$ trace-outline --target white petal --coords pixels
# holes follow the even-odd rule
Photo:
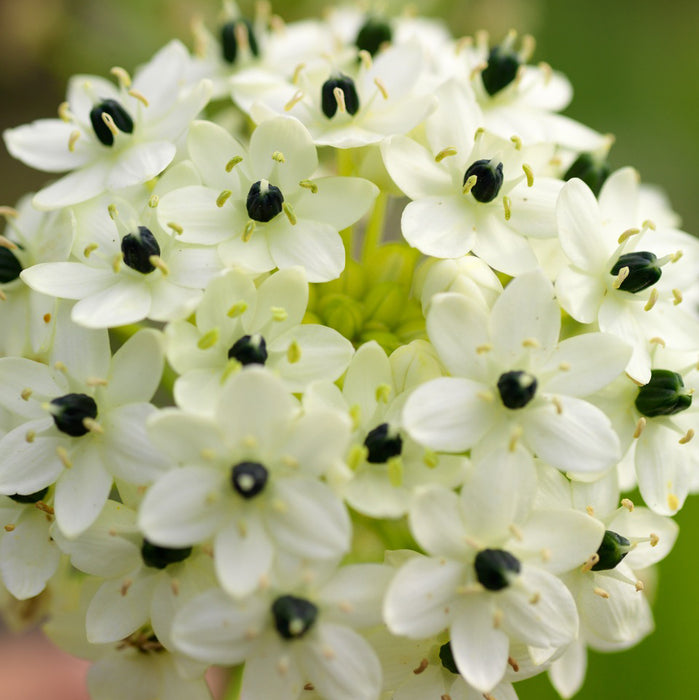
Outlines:
[[[485,215],[481,215],[477,225],[478,234],[472,245],[473,252],[494,268],[509,275],[514,276],[534,270],[538,267],[538,263],[531,247],[526,239],[512,226],[490,208]]]
[[[0,489],[3,493],[11,495],[16,493],[25,494],[34,493],[51,484],[64,470],[56,452],[56,448],[65,442],[60,438],[36,436],[32,443],[26,441],[27,431],[45,429],[52,423],[51,419],[42,419],[18,427],[6,434],[0,442]]]
[[[96,196],[106,190],[109,173],[108,164],[103,160],[99,160],[92,164],[74,171],[40,190],[33,198],[34,206],[42,210],[56,209],[84,202]]]
[[[549,670],[551,683],[562,698],[570,698],[578,692],[583,684],[587,668],[587,653],[584,641],[576,640],[570,644],[564,653],[554,661]]]
[[[48,366],[42,363],[19,357],[5,357],[0,360],[0,404],[11,412],[23,417],[37,419],[46,415],[40,404],[42,400],[51,399],[65,392],[65,387],[56,383]],[[22,398],[22,392],[29,387],[35,399],[39,399],[39,402]]]
[[[345,379],[343,389],[347,402],[350,407],[356,406],[359,411],[361,421],[365,424],[372,419],[377,409],[378,401],[376,393],[377,387],[383,384],[392,385],[391,367],[385,352],[374,340],[360,346],[349,365]]]
[[[222,127],[214,123],[203,121],[196,121],[190,125],[187,140],[188,151],[207,187],[216,188],[220,191],[227,189],[238,195],[242,194],[242,181],[240,168],[236,167],[229,173],[226,169],[226,165],[235,157],[240,157],[244,159],[247,155],[243,146]]]
[[[562,181],[553,178],[537,177],[532,187],[519,186],[510,194],[511,204],[510,225],[517,231],[523,235],[538,238],[545,238],[557,236],[556,202],[562,186]]]
[[[176,409],[166,409],[159,412],[148,421],[148,433],[153,443],[180,464],[196,464],[201,463],[203,450],[210,451],[217,455],[222,455],[227,451],[217,425],[210,419],[185,413]]]
[[[295,208],[296,214],[301,218],[306,218],[330,224],[339,231],[354,223],[369,210],[378,193],[378,188],[369,180],[353,177],[326,177],[313,180],[318,189],[315,194],[306,189],[297,202]]]
[[[87,296],[96,294],[105,289],[117,279],[111,270],[90,267],[81,263],[69,262],[57,262],[55,263],[40,263],[24,270],[21,275],[22,280],[35,290],[48,295],[71,299],[81,299]]]
[[[75,322],[89,328],[106,328],[112,326],[119,326],[138,322],[147,317],[151,306],[151,296],[148,284],[131,278],[119,280],[111,286],[88,297],[83,298],[74,305],[71,317]]]
[[[563,309],[577,321],[587,324],[595,322],[606,288],[603,282],[596,276],[586,274],[573,267],[565,267],[558,275],[556,282],[556,295]]]
[[[175,156],[176,146],[172,143],[165,140],[134,145],[125,150],[119,157],[107,177],[106,185],[108,190],[116,190],[148,181],[163,171]]]

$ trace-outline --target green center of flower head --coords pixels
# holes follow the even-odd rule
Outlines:
[[[359,109],[359,99],[354,81],[348,76],[340,73],[338,76],[332,77],[324,82],[321,89],[321,108],[325,116],[329,119],[333,118],[338,110],[345,111],[351,115],[356,114]]]
[[[235,491],[245,499],[250,499],[256,496],[263,491],[268,481],[269,473],[266,467],[260,463],[256,462],[245,461],[239,463],[232,467],[231,472],[231,482]]]
[[[134,124],[130,115],[118,101],[111,99],[105,99],[90,110],[90,120],[94,131],[98,139],[103,145],[112,147],[114,140],[114,131],[118,130],[125,133],[132,133],[134,128]]]
[[[441,646],[439,652],[439,658],[444,668],[454,674],[460,675],[455,662],[450,642],[447,642]]]
[[[513,51],[509,46],[501,45],[490,49],[487,61],[487,66],[481,73],[482,82],[486,91],[491,97],[512,83],[515,79],[521,63],[518,54]]]
[[[242,365],[257,364],[264,365],[268,357],[266,342],[263,336],[259,334],[245,335],[240,338],[232,345],[228,351],[228,358],[238,360]]]
[[[259,57],[259,47],[253,29],[252,23],[247,18],[238,18],[222,25],[221,30],[221,40],[222,52],[224,60],[231,64],[235,63],[240,48],[246,44],[253,56]]]
[[[627,292],[636,293],[648,288],[655,284],[660,278],[662,274],[662,268],[657,263],[657,256],[651,252],[645,251],[640,251],[621,255],[610,271],[611,275],[618,276],[625,267],[626,271],[617,288]]]
[[[487,203],[493,201],[499,193],[504,180],[503,171],[503,164],[492,159],[480,159],[469,166],[464,175],[462,184],[465,186],[469,185],[469,191],[476,200],[483,203]]]
[[[276,186],[264,179],[254,183],[250,188],[247,196],[246,205],[249,217],[255,221],[262,222],[268,222],[280,213],[283,208],[284,197],[280,189]]]
[[[289,640],[301,638],[312,628],[317,618],[318,612],[318,607],[308,600],[290,595],[285,595],[277,598],[272,605],[272,613],[276,629],[282,638]]]
[[[615,568],[626,556],[631,549],[631,544],[629,540],[622,536],[610,530],[606,530],[601,543],[597,551],[600,560],[592,567],[592,570],[597,571],[609,570]]]
[[[537,388],[537,381],[535,377],[529,373],[524,371],[516,370],[503,373],[499,378],[497,383],[497,387],[504,405],[510,409],[519,409],[524,407],[534,398]]]
[[[369,431],[363,445],[368,449],[367,461],[371,463],[385,463],[391,458],[401,454],[403,442],[399,433],[391,429],[388,423],[384,423]]]
[[[128,234],[121,240],[121,248],[124,264],[133,269],[143,274],[148,274],[154,271],[156,268],[152,261],[152,256],[160,256],[160,247],[157,240],[150,230],[144,226],[138,226],[137,232]]]
[[[581,153],[571,165],[563,176],[563,181],[568,181],[574,178],[582,180],[592,191],[597,198],[604,183],[611,173],[611,168],[605,159],[597,157],[590,153]]]
[[[360,51],[364,50],[373,56],[377,53],[384,44],[392,42],[392,31],[390,25],[385,21],[376,17],[368,17],[360,29],[355,40],[355,44]]]
[[[191,555],[192,547],[180,548],[174,548],[162,547],[154,544],[144,538],[141,550],[142,558],[146,566],[159,569],[163,569],[171,564],[183,561]]]
[[[495,549],[484,549],[477,553],[474,561],[474,565],[478,582],[489,591],[499,591],[509,586],[515,576],[521,572],[521,564],[515,556],[505,550]]]
[[[90,430],[86,425],[86,419],[93,420],[97,417],[97,405],[93,398],[85,394],[79,393],[70,393],[54,399],[49,403],[49,410],[56,426],[59,430],[73,437],[84,436]]]
[[[48,486],[38,491],[30,494],[15,494],[8,496],[17,503],[28,504],[36,503],[44,499],[44,498],[48,492],[49,488]]]
[[[693,397],[686,389],[681,374],[670,370],[653,369],[648,383],[640,387],[635,402],[636,409],[644,416],[651,417],[674,415],[685,410],[691,406]]]
[[[19,278],[23,268],[20,262],[11,250],[4,246],[0,246],[0,284],[11,282]]]

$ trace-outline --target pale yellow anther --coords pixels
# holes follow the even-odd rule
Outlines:
[[[119,215],[118,209],[117,208],[115,204],[109,204],[107,208],[108,214],[112,220],[114,220],[118,219]]]
[[[504,217],[506,221],[510,221],[512,211],[511,208],[511,199],[507,196],[503,196],[502,200],[504,211]]]
[[[649,343],[658,345],[662,347],[666,347],[666,341],[662,338],[658,336],[653,336],[649,341]]]
[[[288,311],[284,307],[278,306],[271,306],[270,309],[270,313],[273,321],[278,322],[282,322],[288,320]]]
[[[667,494],[667,504],[670,510],[675,511],[679,509],[680,503],[679,499],[676,494],[672,493]]]
[[[318,187],[315,183],[310,180],[303,180],[299,182],[300,186],[306,189],[308,189],[314,194],[318,192]]]
[[[301,348],[298,343],[294,339],[290,344],[287,349],[287,360],[290,364],[294,364],[300,361],[302,354]]]
[[[306,65],[305,63],[300,63],[296,65],[293,73],[291,81],[294,85],[298,84],[301,72],[305,69]]]
[[[472,80],[476,78],[480,73],[486,69],[488,65],[487,62],[482,62],[473,67],[469,75],[469,79]]]
[[[484,401],[491,402],[495,401],[495,396],[493,392],[485,390],[481,390],[476,393],[476,397]]]
[[[644,584],[641,580],[637,580],[635,584],[635,589],[637,592],[641,592],[645,589],[645,585]]]
[[[383,383],[377,386],[375,393],[375,398],[377,402],[382,403],[388,403],[392,392],[392,389],[390,385]]]
[[[485,133],[485,129],[482,127],[478,127],[474,133],[474,142],[478,141],[481,137],[482,138]]]
[[[218,342],[220,335],[220,328],[212,328],[201,336],[197,342],[197,346],[200,350],[204,350],[208,349],[212,347]]]
[[[564,361],[564,362],[559,363],[558,368],[560,371],[564,371],[565,372],[570,371],[571,367],[570,363]]]
[[[433,469],[438,465],[439,458],[437,453],[432,450],[426,449],[423,455],[422,461],[428,468]]]
[[[83,426],[89,431],[93,433],[102,434],[104,433],[104,430],[100,424],[94,419],[88,417],[84,417],[82,421]]]
[[[418,675],[422,673],[428,668],[429,664],[429,662],[427,658],[423,658],[420,662],[420,663],[417,667],[412,670],[413,674]]]
[[[139,101],[145,108],[149,107],[149,101],[141,92],[134,89],[128,90],[128,95]]]
[[[373,64],[372,58],[370,52],[363,49],[358,52],[358,56],[365,70],[370,70]]]
[[[642,231],[637,228],[630,228],[626,230],[619,236],[618,241],[619,244],[623,243],[631,237],[640,233]]]
[[[552,553],[551,549],[547,548],[545,548],[540,551],[541,558],[544,563],[549,562],[552,558]]]
[[[285,214],[291,225],[296,225],[297,219],[294,211],[290,204],[285,200],[282,205],[282,208]]]
[[[242,156],[237,155],[228,161],[225,166],[225,171],[230,173],[234,168],[237,165],[243,160]]]
[[[232,191],[228,190],[223,190],[218,196],[216,200],[216,204],[218,208],[222,208],[226,202],[232,195]]]
[[[159,204],[159,196],[155,194],[154,194],[149,198],[148,203],[148,207],[152,209],[157,208]]]
[[[7,300],[7,296],[4,291],[0,289],[0,301],[5,301]]]
[[[502,625],[504,617],[504,612],[500,609],[495,609],[493,616],[493,627],[498,630]]]
[[[255,229],[255,220],[249,220],[246,224],[242,236],[242,241],[247,242],[250,240]]]
[[[523,62],[527,62],[531,58],[534,53],[536,46],[536,40],[532,35],[526,34],[522,36],[522,46],[520,52],[520,60]]]
[[[33,430],[28,430],[25,435],[25,441],[28,443],[32,443],[34,440],[36,436],[36,432]]]
[[[174,596],[178,596],[180,592],[180,585],[178,580],[174,578],[173,577],[170,584],[171,590]]]
[[[102,120],[112,134],[115,138],[119,134],[119,130],[114,121],[111,115],[106,112],[102,112],[101,117]]]
[[[130,75],[124,68],[117,66],[110,68],[110,74],[116,77],[121,86],[125,89],[130,88],[132,82]]]
[[[67,373],[68,370],[66,364],[61,361],[56,361],[54,364],[54,368],[59,371],[65,373]]]
[[[463,51],[467,48],[473,45],[473,38],[469,36],[463,36],[456,41],[455,48],[455,52],[457,55]]]
[[[79,130],[73,130],[69,136],[68,145],[68,149],[70,152],[74,152],[76,143],[81,135]]]
[[[641,435],[645,427],[647,422],[646,418],[642,416],[638,419],[635,430],[633,434],[633,438],[638,439]]]
[[[581,567],[581,571],[584,573],[590,571],[598,563],[600,559],[599,554],[595,553],[591,555]]]
[[[28,401],[32,394],[33,394],[33,390],[30,388],[26,388],[21,391],[20,395],[21,397],[24,401]]]
[[[115,273],[119,273],[124,259],[123,253],[120,252],[113,257],[112,264],[112,268]]]
[[[492,350],[493,345],[485,343],[487,344],[478,345],[475,349],[477,354],[483,354],[488,352]]]
[[[50,516],[54,516],[54,508],[48,505],[40,500],[34,504],[37,509],[45,513]]]
[[[340,87],[335,87],[333,90],[333,95],[336,101],[337,109],[342,113],[346,113],[346,106],[344,92]]]
[[[657,546],[660,540],[659,536],[655,533],[650,533],[649,537],[649,541],[652,548],[653,547]]]
[[[535,349],[539,348],[540,344],[538,340],[534,337],[525,338],[522,342],[522,346],[526,348]]]
[[[534,184],[534,174],[532,168],[527,164],[523,164],[521,169],[525,172],[528,187],[532,187]]]
[[[689,443],[693,438],[695,434],[695,430],[690,428],[682,438],[680,438],[678,442],[683,445]]]
[[[349,414],[352,424],[352,429],[353,431],[358,429],[361,423],[361,408],[358,404],[353,404],[349,409]]]
[[[304,98],[304,93],[302,90],[298,90],[292,97],[284,106],[284,111],[289,111]],[[336,90],[340,90],[342,92],[338,87]]]
[[[280,34],[284,33],[286,29],[286,24],[283,18],[276,14],[274,14],[269,17],[269,25],[273,32]]]
[[[73,116],[69,108],[69,104],[66,100],[59,105],[58,110],[58,115],[61,120],[65,122],[69,122],[72,121]]]
[[[629,498],[625,498],[621,500],[621,506],[630,512],[634,510],[635,506],[632,500],[628,499]]]
[[[258,440],[255,436],[250,434],[244,437],[242,441],[244,446],[248,448],[253,449],[259,445]]]
[[[561,415],[563,412],[563,406],[559,398],[554,396],[551,400],[555,408],[558,415]]]
[[[543,75],[544,84],[548,85],[551,80],[553,75],[553,71],[549,63],[544,62],[540,62],[538,65]]]
[[[232,305],[226,313],[227,317],[233,318],[237,317],[243,314],[247,310],[248,306],[246,302],[242,301],[238,301]]]
[[[614,289],[619,289],[630,273],[630,268],[627,266],[623,266],[619,271],[612,285]]]
[[[471,175],[467,179],[462,188],[462,194],[468,194],[473,188],[477,182],[477,175]]]
[[[15,243],[7,238],[3,235],[0,235],[0,247],[6,248],[10,250],[15,250],[19,247]]]
[[[129,590],[133,583],[134,582],[130,579],[125,579],[122,583],[120,590],[121,596],[126,596]]]
[[[511,534],[519,541],[523,541],[523,534],[520,528],[519,528],[513,523],[508,526],[508,528]]]
[[[7,524],[3,527],[6,532],[13,532],[16,526],[13,524]]]
[[[215,460],[217,455],[215,450],[211,448],[202,448],[200,451],[200,455],[203,459],[207,461],[211,461]]]
[[[151,265],[156,268],[161,272],[163,276],[169,275],[169,269],[167,265],[161,257],[157,255],[151,255],[148,259]]]
[[[652,220],[648,219],[642,223],[642,227],[645,229],[649,229],[653,231],[657,230],[656,229],[656,225]]]
[[[281,459],[282,463],[287,467],[291,469],[298,469],[300,465],[298,459],[290,455],[284,455]]]
[[[435,162],[440,162],[448,157],[457,155],[457,149],[452,146],[447,146],[440,151],[435,157]]]
[[[403,462],[400,456],[393,456],[387,462],[387,474],[390,482],[393,487],[398,488],[403,484],[404,470]]]
[[[514,144],[516,150],[521,150],[523,146],[523,144],[521,139],[518,135],[514,135],[510,137],[510,141]]]
[[[362,445],[354,445],[350,450],[347,459],[347,465],[352,471],[356,471],[365,460],[368,455],[368,449]]]
[[[182,226],[175,222],[169,222],[165,225],[169,228],[177,235],[182,235],[184,231],[183,227]]]
[[[682,250],[677,250],[671,257],[671,263],[675,263],[680,260],[683,256],[683,254],[684,254]]]
[[[273,160],[279,163],[286,163],[284,155],[281,151],[274,151],[271,156]]]
[[[86,385],[93,387],[102,386],[108,386],[108,380],[100,377],[90,376],[85,381]]]
[[[650,311],[655,305],[658,299],[659,295],[658,291],[655,287],[651,292],[651,293],[647,302],[643,307],[645,311]]]
[[[680,304],[683,300],[683,296],[681,291],[679,289],[673,288],[675,289],[672,289],[673,300],[673,304],[676,305]]]
[[[236,22],[234,29],[234,34],[238,47],[242,51],[246,52],[250,49],[249,36],[247,25],[243,22]]]
[[[610,595],[607,591],[599,587],[595,587],[593,590],[593,593],[598,596],[604,599],[609,599]]]
[[[387,100],[389,96],[386,88],[383,82],[377,77],[375,77],[374,82],[381,94],[384,100]]]
[[[508,449],[511,453],[515,451],[519,440],[522,436],[524,432],[522,426],[516,426],[514,430],[512,431],[508,445]]]
[[[592,517],[594,517],[595,511],[594,507],[590,505],[587,505],[585,509],[587,514]]]
[[[59,459],[65,468],[72,468],[72,462],[71,462],[66,448],[62,446],[58,446],[56,449],[56,453]]]

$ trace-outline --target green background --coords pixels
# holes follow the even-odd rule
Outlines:
[[[581,0],[511,0],[431,1],[413,3],[423,13],[443,17],[457,36],[486,28],[497,41],[510,28],[533,33],[539,41],[534,60],[543,60],[570,76],[576,93],[568,114],[601,131],[618,137],[610,155],[613,166],[635,165],[645,182],[663,184],[688,233],[699,233],[699,201],[696,170],[699,163],[699,51],[696,35],[699,24],[699,3],[682,0]],[[0,129],[53,115],[64,94],[66,77],[77,72],[104,74],[115,64],[131,70],[174,35],[189,43],[188,21],[193,14],[199,14],[213,27],[220,4],[214,0],[0,0]],[[690,498],[678,519],[682,533],[670,558],[661,565],[655,616],[658,631],[633,650],[613,655],[591,655],[586,684],[577,698],[589,700],[699,696],[699,677],[696,673],[699,621],[699,604],[695,598],[698,572],[699,510],[696,498]],[[13,204],[19,196],[42,185],[48,177],[16,162],[0,146],[0,204]],[[289,20],[313,14],[328,2],[274,2],[274,11]],[[544,676],[517,686],[521,700],[557,698]],[[386,3],[382,5],[401,8],[405,3]]]

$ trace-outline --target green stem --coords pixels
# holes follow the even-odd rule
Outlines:
[[[381,190],[376,200],[375,204],[364,235],[361,258],[362,263],[366,263],[374,252],[378,249],[382,241],[388,198],[387,194]]]
[[[229,677],[228,685],[223,700],[240,700],[244,670],[244,663],[242,663],[233,668]]]

